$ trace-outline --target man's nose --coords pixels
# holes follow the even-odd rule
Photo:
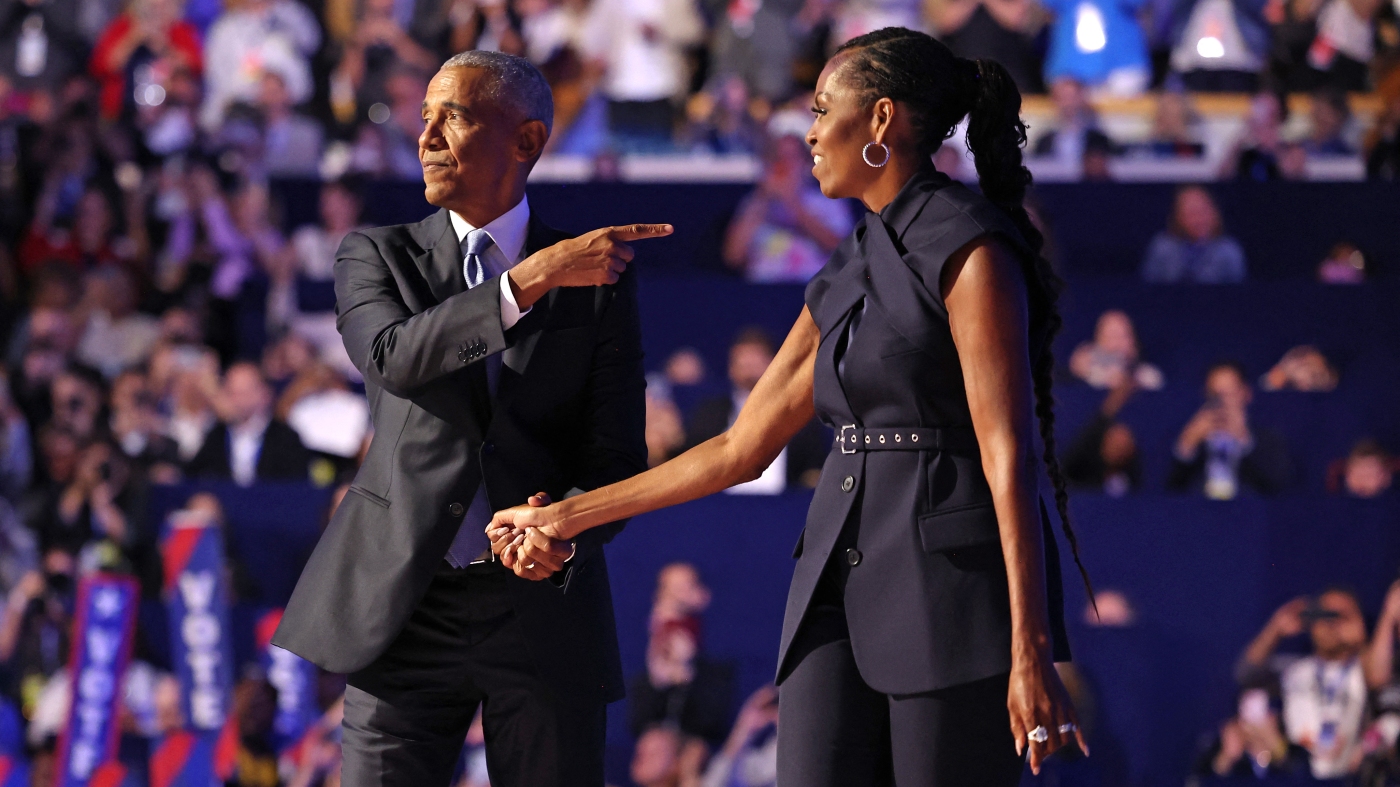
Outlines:
[[[439,124],[434,120],[431,119],[425,122],[423,130],[420,134],[418,141],[419,149],[434,150],[439,149],[442,145],[442,139]]]

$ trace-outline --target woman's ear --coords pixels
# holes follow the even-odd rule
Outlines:
[[[885,144],[885,137],[889,134],[896,115],[897,109],[895,104],[889,97],[882,97],[876,101],[872,108],[871,123],[871,131],[873,142]]]

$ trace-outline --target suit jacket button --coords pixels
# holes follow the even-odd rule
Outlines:
[[[454,502],[449,505],[448,509],[451,516],[458,517],[463,515],[465,510],[463,506],[460,502]]]
[[[855,480],[853,476],[848,475],[843,480],[841,484],[842,491],[849,492],[854,488]]]
[[[458,354],[458,358],[462,363],[466,363],[470,360],[466,349],[461,349]]]
[[[858,550],[853,548],[846,551],[846,560],[849,566],[854,567],[859,565],[863,558],[862,553]]]

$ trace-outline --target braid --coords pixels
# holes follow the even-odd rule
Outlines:
[[[1060,518],[1063,532],[1091,603],[1097,616],[1097,607],[1092,583],[1079,554],[1077,538],[1071,523],[1065,479],[1057,455],[1054,431],[1055,420],[1053,388],[1054,357],[1051,348],[1051,342],[1062,326],[1062,319],[1057,308],[1060,280],[1042,256],[1037,255],[1035,269],[1041,288],[1048,296],[1043,315],[1043,345],[1032,371],[1035,401],[1035,411],[1039,424],[1044,451],[1043,456],[1049,478],[1053,486],[1056,508]]]

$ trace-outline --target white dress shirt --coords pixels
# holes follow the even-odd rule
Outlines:
[[[240,486],[251,486],[256,480],[256,470],[262,448],[264,436],[271,420],[266,416],[254,416],[240,426],[228,426],[230,445],[230,469],[233,480]]]
[[[529,310],[520,310],[512,291],[508,276],[503,275],[523,259],[528,231],[530,211],[527,197],[523,197],[518,204],[482,228],[490,235],[494,243],[483,255],[488,278],[500,275],[501,289],[501,317],[503,329],[511,329]],[[455,211],[448,212],[459,246],[469,232],[477,229]]]

